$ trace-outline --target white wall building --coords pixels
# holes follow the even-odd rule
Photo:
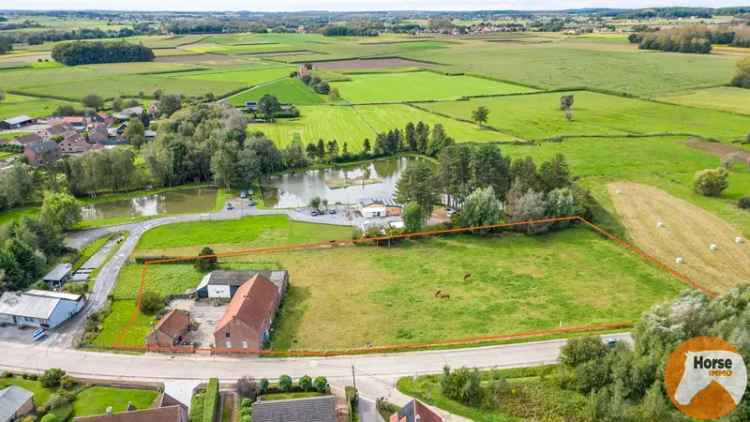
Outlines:
[[[85,298],[81,295],[38,290],[31,290],[23,293],[13,292],[6,292],[0,298],[0,324],[7,324],[19,326],[39,327],[49,329],[54,328],[69,319],[80,311],[86,304]]]

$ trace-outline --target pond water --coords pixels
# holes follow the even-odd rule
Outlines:
[[[148,195],[97,204],[87,205],[82,208],[82,216],[84,220],[103,219],[121,217],[129,217],[152,216],[167,214],[198,213],[210,212],[214,208],[217,191],[215,188],[193,188]]]
[[[369,163],[284,174],[273,176],[264,181],[262,188],[264,199],[266,206],[274,208],[296,208],[308,206],[311,200],[316,196],[328,200],[329,205],[340,204],[348,205],[357,203],[360,199],[371,198],[390,199],[394,196],[396,184],[404,169],[417,158],[400,157],[392,159],[374,161]]]

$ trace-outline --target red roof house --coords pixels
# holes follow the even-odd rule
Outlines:
[[[169,348],[181,344],[184,339],[185,334],[190,330],[190,314],[183,310],[173,309],[165,315],[161,319],[156,325],[146,339],[146,344],[149,349],[164,347]]]

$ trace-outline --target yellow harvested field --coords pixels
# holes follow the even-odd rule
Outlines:
[[[609,192],[617,211],[628,231],[633,242],[647,253],[657,258],[675,270],[684,274],[709,290],[720,293],[750,279],[750,243],[737,243],[736,239],[741,235],[740,231],[718,217],[698,207],[651,186],[627,182],[609,183]],[[677,263],[678,256],[683,258],[683,263]],[[716,245],[716,249],[712,251],[710,245]]]

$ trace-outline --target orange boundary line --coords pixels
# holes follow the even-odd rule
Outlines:
[[[230,257],[254,254],[316,249],[328,247],[350,246],[385,241],[393,241],[442,235],[447,234],[472,233],[480,231],[541,224],[550,224],[562,222],[576,222],[581,223],[627,250],[632,252],[673,276],[683,283],[700,291],[710,297],[715,297],[717,294],[701,285],[686,275],[678,272],[636,246],[620,238],[582,217],[572,217],[550,218],[512,223],[507,223],[464,228],[459,228],[348,240],[337,240],[263,248],[254,248],[197,257],[187,256],[145,261],[136,298],[136,305],[126,325],[122,330],[112,348],[117,350],[134,351],[151,351],[175,353],[193,353],[199,351],[214,353],[232,353],[277,356],[329,356],[371,353],[380,353],[388,351],[426,349],[444,346],[460,346],[494,341],[543,336],[553,334],[574,333],[626,328],[632,327],[632,323],[626,322],[571,327],[519,333],[436,341],[430,343],[394,345],[326,351],[305,350],[287,351],[211,348],[175,347],[171,348],[149,348],[145,346],[125,346],[123,342],[140,313],[141,299],[145,286],[145,278],[150,264],[161,264],[213,258]]]

